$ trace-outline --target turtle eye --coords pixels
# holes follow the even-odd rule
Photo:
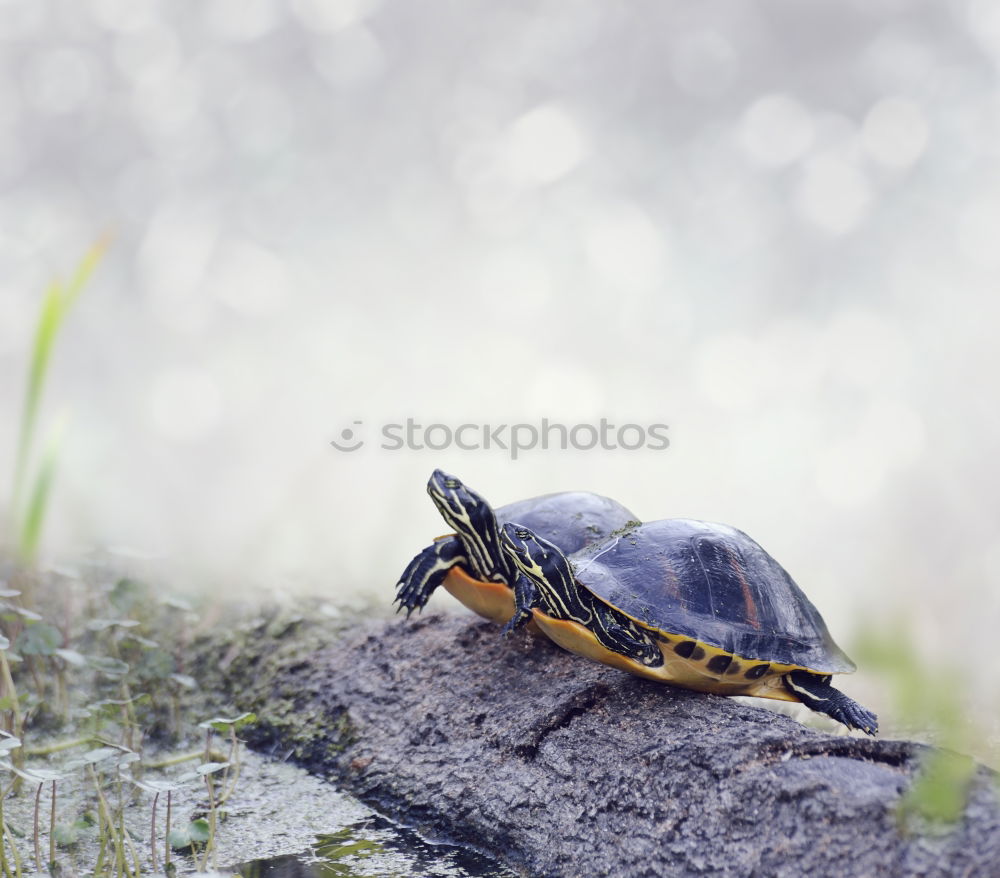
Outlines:
[[[532,534],[528,531],[523,529],[520,529],[515,532],[515,534],[518,538],[524,540],[528,540],[532,538]]]
[[[459,482],[454,479],[446,479],[443,484],[445,488],[452,489],[457,489],[459,486]]]

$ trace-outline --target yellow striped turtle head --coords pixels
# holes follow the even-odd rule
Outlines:
[[[441,515],[460,538],[469,555],[469,563],[475,576],[482,580],[505,581],[507,576],[506,562],[500,548],[495,513],[485,498],[469,488],[458,478],[436,468],[427,483],[427,491]]]
[[[537,535],[529,529],[515,523],[507,523],[502,527],[501,540],[502,548],[514,562],[519,570],[531,579],[545,598],[548,605],[562,606],[568,597],[575,595],[577,589],[568,559],[558,547]]]

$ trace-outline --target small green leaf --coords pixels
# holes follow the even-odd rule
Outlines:
[[[6,651],[11,648],[11,644],[8,638],[0,634],[0,650]]]
[[[142,655],[135,668],[136,674],[142,678],[157,681],[167,679],[174,670],[176,665],[174,657],[167,651],[160,648],[151,641],[145,641],[146,650]]]
[[[98,619],[91,619],[87,624],[87,628],[92,631],[98,632],[115,627],[126,628],[131,628],[141,624],[139,621],[131,619]]]
[[[256,722],[257,718],[255,714],[251,712],[245,712],[233,718],[216,717],[202,722],[197,727],[205,729],[211,728],[220,733],[228,731],[231,727],[237,729],[249,724]]]
[[[191,840],[189,832],[185,829],[174,829],[169,832],[168,837],[169,844],[173,850],[180,852],[187,850],[191,847]]]
[[[89,751],[81,756],[67,762],[65,766],[67,770],[74,770],[78,768],[99,763],[107,760],[120,754],[122,751],[116,748],[108,747],[100,747]]]
[[[130,666],[123,661],[109,657],[92,657],[88,657],[88,662],[94,669],[107,676],[112,677],[120,677],[125,675],[130,671]]]
[[[32,783],[40,784],[63,780],[67,776],[63,773],[47,769],[34,768],[36,769],[22,769],[3,760],[0,760],[0,768],[13,772],[16,775]]]
[[[128,614],[137,606],[144,605],[148,600],[148,587],[140,581],[126,577],[118,580],[109,595],[109,599],[113,606],[123,614]]]
[[[198,765],[195,770],[198,774],[204,776],[216,773],[230,767],[230,762],[209,762]]]
[[[169,781],[153,779],[139,779],[127,774],[126,779],[140,789],[150,793],[157,794],[172,791],[179,788],[184,785],[179,780]]]
[[[148,700],[150,696],[146,693],[139,693],[128,699],[105,699],[92,703],[92,707],[96,708],[115,707],[119,707]]]
[[[42,621],[43,617],[36,612],[23,607],[7,604],[5,608],[9,613],[16,614],[29,621],[34,622]]]
[[[55,626],[42,622],[25,627],[17,641],[17,647],[23,655],[52,655],[62,643],[63,639],[62,634]]]
[[[86,659],[83,655],[76,651],[71,649],[60,648],[55,650],[55,654],[71,665],[77,667],[83,667],[86,663]]]
[[[65,848],[74,846],[79,842],[82,833],[88,831],[94,825],[92,819],[88,820],[86,814],[75,820],[71,823],[60,823],[56,825],[54,835],[57,846]]]
[[[193,677],[183,674],[175,673],[170,675],[169,679],[184,688],[191,689],[197,688],[197,682]]]
[[[209,821],[203,818],[198,819],[193,821],[189,825],[190,836],[193,841],[200,842],[207,842],[211,836]]]
[[[168,838],[171,846],[174,850],[181,851],[191,848],[193,844],[207,842],[211,836],[209,822],[202,817],[191,822],[181,829],[173,830],[169,833]]]

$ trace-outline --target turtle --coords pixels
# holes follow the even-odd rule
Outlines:
[[[427,490],[436,507],[455,533],[437,538],[410,561],[397,584],[397,611],[405,608],[408,616],[415,610],[422,609],[435,589],[441,584],[463,604],[481,616],[503,625],[515,613],[512,584],[519,571],[500,547],[499,527],[505,522],[522,523],[571,554],[591,542],[605,540],[614,530],[638,523],[633,513],[621,504],[609,498],[589,492],[566,492],[549,494],[513,503],[494,510],[486,500],[456,477],[436,468],[427,483]]]
[[[835,643],[817,609],[779,563],[745,533],[727,525],[684,519],[667,519],[627,528],[570,556],[530,528],[514,523],[504,524],[501,543],[522,574],[515,581],[515,613],[504,627],[505,636],[531,620],[551,639],[569,651],[646,678],[720,695],[748,695],[801,703],[849,727],[876,735],[877,717],[831,685],[832,674],[853,672],[856,666]]]

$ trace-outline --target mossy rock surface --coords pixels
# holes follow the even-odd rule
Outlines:
[[[331,778],[388,814],[441,838],[482,848],[530,875],[676,876],[702,874],[731,876],[1000,875],[1000,815],[995,774],[983,768],[975,774],[963,819],[946,831],[920,832],[900,828],[898,804],[918,773],[927,748],[915,743],[825,735],[778,714],[744,703],[648,682],[580,659],[528,635],[502,641],[495,626],[463,617],[433,615],[404,621],[373,620],[354,625],[305,619],[290,627],[261,620],[222,642],[202,641],[199,653],[217,691],[229,691],[235,709],[255,711],[260,718],[251,742]]]

